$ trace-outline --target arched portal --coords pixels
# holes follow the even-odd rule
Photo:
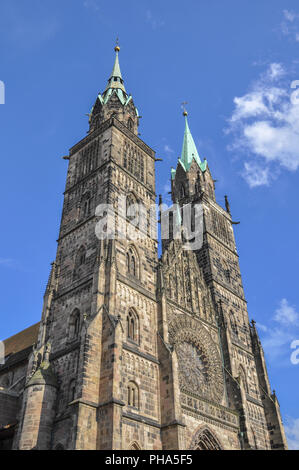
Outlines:
[[[129,446],[129,450],[141,450],[141,448],[139,444],[135,441]]]
[[[203,427],[205,428],[200,428],[195,434],[192,440],[191,444],[190,449],[195,450],[222,450],[222,447],[218,439],[215,435],[208,427]]]

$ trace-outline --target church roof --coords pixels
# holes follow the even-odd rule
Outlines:
[[[35,324],[8,338],[8,339],[4,340],[5,350],[5,356],[11,355],[26,349],[36,343],[37,341],[40,322]]]

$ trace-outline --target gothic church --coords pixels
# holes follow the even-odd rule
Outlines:
[[[233,229],[233,223],[227,198],[224,210],[216,201],[213,181],[207,160],[201,160],[189,129],[186,111],[182,153],[170,176],[172,201],[179,206],[201,204],[203,223],[203,242],[197,250],[185,249],[183,237],[174,237],[172,231],[162,244],[162,255],[158,259],[158,241],[141,225],[142,237],[99,238],[96,233],[98,205],[108,203],[114,208],[118,222],[126,230],[132,219],[127,213],[117,213],[118,196],[125,196],[129,204],[141,202],[145,209],[144,220],[155,222],[155,215],[150,209],[155,203],[155,152],[139,138],[138,129],[140,117],[132,97],[127,94],[119,65],[119,48],[117,45],[114,67],[104,92],[98,95],[89,117],[89,133],[64,157],[69,162],[56,258],[53,263],[45,293],[41,322],[5,340],[5,362],[0,368],[0,449],[26,450],[39,449],[62,450],[157,449],[206,450],[287,449],[277,396],[271,391],[263,351],[254,322],[249,323]]]

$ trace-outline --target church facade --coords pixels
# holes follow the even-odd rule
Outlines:
[[[263,351],[254,322],[250,323],[242,283],[229,204],[226,197],[225,210],[216,202],[213,179],[207,161],[200,159],[189,128],[186,111],[182,154],[171,174],[171,194],[175,210],[165,212],[160,199],[160,223],[167,219],[168,235],[162,239],[162,256],[158,258],[158,243],[151,227],[155,226],[156,214],[151,208],[155,205],[155,153],[138,135],[139,115],[132,98],[126,91],[118,60],[119,47],[117,45],[115,63],[105,91],[98,95],[89,117],[89,133],[67,154],[68,169],[56,258],[53,263],[45,294],[41,322],[4,341],[6,352],[5,362],[0,368],[0,449],[28,450],[35,449],[67,450],[146,449],[196,449],[201,450],[286,449],[287,445],[277,398],[270,386]],[[192,250],[182,228],[185,217],[183,209],[186,205],[191,208],[191,228],[197,230],[196,207],[200,207],[201,244]],[[112,222],[119,232],[117,236],[107,236]],[[125,199],[125,209],[121,211],[119,201]],[[106,211],[100,210],[103,204],[108,206]]]

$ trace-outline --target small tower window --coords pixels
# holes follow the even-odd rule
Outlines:
[[[127,405],[133,407],[137,409],[139,408],[139,390],[137,385],[133,382],[129,382],[127,388]]]
[[[180,188],[180,198],[184,198],[186,194],[185,192],[185,188],[183,184],[182,184]]]

